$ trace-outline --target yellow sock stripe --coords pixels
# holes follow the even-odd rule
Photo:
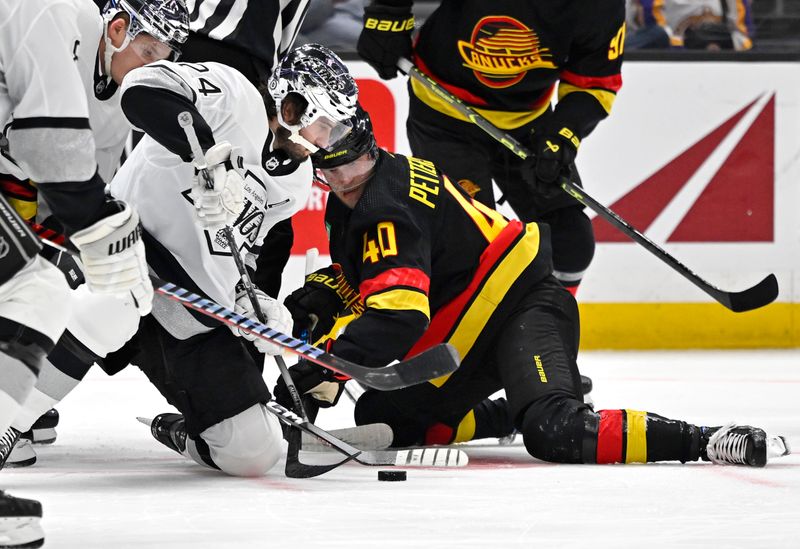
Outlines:
[[[459,423],[455,437],[453,441],[454,443],[465,442],[472,440],[474,436],[476,426],[474,410],[471,410]]]
[[[616,97],[615,93],[609,91],[598,89],[590,89],[582,88],[560,81],[558,89],[558,95],[559,101],[565,96],[571,93],[586,93],[593,96],[600,104],[606,113],[610,113],[613,104]]]
[[[627,427],[627,439],[625,463],[647,463],[647,442],[646,440],[647,422],[646,412],[626,409]]]
[[[420,312],[430,319],[430,309],[428,297],[423,293],[419,291],[406,289],[395,289],[389,291],[371,295],[366,299],[366,307],[376,309],[401,310],[415,310]]]

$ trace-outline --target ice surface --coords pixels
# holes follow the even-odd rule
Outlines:
[[[800,547],[800,455],[796,452],[761,469],[716,466],[705,463],[613,466],[553,465],[532,460],[522,446],[468,445],[471,464],[465,469],[409,470],[407,482],[377,482],[377,469],[350,463],[320,478],[307,480],[285,479],[282,462],[267,477],[255,479],[231,478],[191,463],[158,444],[135,418],[170,410],[138,370],[130,368],[113,378],[95,370],[59,408],[62,417],[55,446],[37,446],[39,460],[33,468],[4,470],[1,486],[16,495],[41,499],[45,513],[46,547],[94,548],[405,547],[579,547],[583,548],[726,547]],[[638,408],[702,424],[719,424],[730,420],[757,425],[784,435],[800,450],[800,351],[755,351],[751,352],[587,353],[581,356],[582,371],[594,378],[594,398],[598,408]],[[322,412],[319,424],[330,429],[352,424],[352,404],[343,398],[337,408]],[[275,370],[266,373],[269,380],[278,378]]]

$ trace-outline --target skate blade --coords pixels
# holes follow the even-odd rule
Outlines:
[[[27,549],[42,547],[44,543],[44,533],[40,523],[40,517],[6,517],[0,518],[0,548],[10,547]]]
[[[791,454],[791,448],[785,437],[781,436],[769,436],[767,440],[767,453],[768,459],[772,459],[785,456]]]

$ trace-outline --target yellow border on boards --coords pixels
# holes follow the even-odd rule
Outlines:
[[[760,309],[743,313],[734,313],[716,303],[581,303],[580,307],[581,317],[581,350],[624,349],[707,349],[800,348],[800,303],[774,303]]]

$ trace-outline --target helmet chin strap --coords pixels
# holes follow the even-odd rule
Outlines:
[[[127,32],[126,33],[123,42],[119,48],[117,48],[113,45],[111,40],[108,36],[108,23],[105,23],[103,38],[105,46],[103,65],[105,75],[109,77],[111,76],[111,71],[112,57],[114,53],[124,50],[129,44],[131,39]]]

